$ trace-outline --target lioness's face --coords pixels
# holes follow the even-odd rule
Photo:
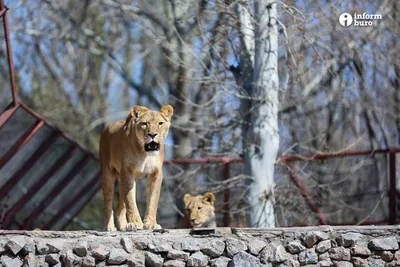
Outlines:
[[[168,132],[170,123],[164,118],[160,115],[158,111],[149,111],[142,116],[140,120],[135,126],[136,133],[140,140],[143,140],[144,150],[147,152],[155,151],[159,151],[160,145],[163,141]]]
[[[149,110],[144,107],[136,106],[132,108],[132,117],[135,118],[134,126],[134,130],[137,138],[145,151],[152,154],[156,153],[160,150],[160,146],[167,135],[169,130],[170,124],[170,120],[173,113],[172,106],[168,105],[163,107],[160,111]]]
[[[186,215],[189,220],[190,224],[193,228],[198,228],[202,227],[211,221],[215,219],[214,206],[214,202],[215,198],[212,193],[208,192],[202,196],[201,195],[197,196],[193,196],[186,194],[184,198],[185,206],[185,211]]]

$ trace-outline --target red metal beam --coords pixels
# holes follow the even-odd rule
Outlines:
[[[389,153],[389,177],[390,181],[389,202],[389,212],[390,210],[389,219],[389,224],[396,224],[397,212],[397,205],[396,174],[396,152],[390,148]]]
[[[165,160],[164,163],[167,164],[197,164],[216,163],[230,163],[241,162],[244,160],[240,158],[222,157],[210,157],[208,158],[187,158],[171,160]]]
[[[277,162],[283,163],[288,162],[302,160],[308,160],[325,159],[339,157],[355,156],[368,155],[372,155],[380,153],[388,153],[390,149],[378,149],[374,150],[352,151],[341,152],[323,153],[310,154],[300,155],[296,155],[284,156],[278,159]],[[400,152],[400,148],[392,148],[391,150],[394,152],[398,153]]]
[[[2,225],[4,229],[8,227],[11,223],[15,215],[34,194],[39,191],[42,186],[59,170],[59,168],[63,166],[67,160],[73,156],[79,149],[77,146],[73,146],[67,150],[52,166],[22,197],[7,211],[5,218]]]
[[[26,162],[26,163],[19,168],[13,175],[0,189],[0,200],[4,197],[6,196],[7,192],[9,192],[21,179],[31,168],[36,162],[47,150],[54,142],[59,135],[61,133],[57,131],[52,133],[52,134],[48,139],[44,140],[40,146],[32,155]]]
[[[19,103],[16,104],[18,105],[14,105],[12,102],[5,110],[4,112],[0,114],[0,128],[9,120],[19,107]]]
[[[3,1],[4,0],[0,0],[0,10],[7,10],[7,9]]]
[[[5,7],[3,10],[3,7],[0,11],[0,17],[2,17],[5,13],[7,10]]]
[[[13,99],[14,106],[18,106],[18,100],[17,91],[14,72],[14,68],[12,54],[11,44],[9,32],[7,12],[6,11],[3,15],[3,25],[5,36],[6,45],[7,53],[7,57],[9,69],[9,75],[11,83],[11,87]],[[3,1],[0,1],[1,3],[1,9],[7,9],[7,7],[5,6]]]
[[[295,174],[293,170],[292,166],[288,165],[288,170],[289,176],[292,181],[300,190],[300,191],[306,202],[310,208],[317,216],[321,225],[326,225],[328,224],[327,220],[325,216],[313,201],[312,197],[306,188],[301,180]]]
[[[85,153],[90,155],[91,157],[97,161],[99,160],[97,155],[82,146],[75,141],[70,137],[67,135],[57,127],[53,125],[46,121],[46,119],[37,113],[35,112],[26,105],[24,103],[20,103],[21,108],[22,108],[36,118],[44,120],[46,124],[47,125],[51,128],[56,129],[54,130],[60,131],[61,135],[68,141],[77,146]]]
[[[342,152],[320,153],[299,155],[295,155],[283,156],[277,159],[277,163],[282,163],[294,161],[305,160],[312,160],[333,158],[338,157],[357,156],[368,155],[372,155],[382,153],[388,153],[390,149],[377,149],[375,150],[349,151]],[[169,160],[164,161],[165,164],[195,164],[218,163],[230,163],[243,162],[243,158],[219,157],[210,157],[208,158],[188,158]],[[400,153],[400,148],[391,148],[390,150],[396,153]]]
[[[87,194],[87,193],[91,188],[96,187],[98,187],[97,188],[92,195],[93,195],[100,189],[100,172],[98,172],[88,183],[88,184],[79,191],[73,199],[72,199],[67,203],[66,203],[64,207],[60,209],[56,215],[46,224],[44,225],[42,229],[47,230],[53,229],[51,228],[58,223],[58,222],[76,203],[78,201]],[[69,220],[62,228],[62,229],[72,220],[73,216],[72,215],[71,220]],[[80,212],[81,210],[86,204],[84,204],[78,211],[76,214]],[[92,196],[88,199],[91,200]]]
[[[13,146],[0,158],[0,169],[21,149],[37,132],[42,126],[43,126],[44,122],[43,120],[38,120],[31,128],[27,130]]]
[[[25,223],[23,229],[30,229],[31,225],[34,221],[43,211],[45,207],[50,205],[53,201],[68,184],[73,181],[79,171],[81,171],[85,164],[87,164],[91,158],[87,153],[83,159],[76,163],[71,169],[50,192],[36,207],[30,214],[27,218]]]

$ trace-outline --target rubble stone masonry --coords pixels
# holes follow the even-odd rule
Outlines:
[[[8,267],[27,266],[82,266],[86,267],[97,266],[125,266],[174,267],[194,266],[235,267],[255,267],[259,266],[274,267],[297,267],[301,266],[310,267],[353,267],[385,267],[400,266],[400,252],[399,248],[400,234],[400,226],[355,226],[342,227],[322,226],[318,227],[254,229],[250,228],[218,228],[214,230],[207,229],[192,231],[190,229],[153,231],[119,232],[75,231],[67,232],[45,231],[10,231],[0,230],[0,266]]]

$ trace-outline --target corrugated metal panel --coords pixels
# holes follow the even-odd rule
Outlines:
[[[14,77],[13,66],[7,21],[7,9],[4,4],[3,0],[0,0],[0,66],[2,70],[8,70],[7,78],[1,80],[0,91],[0,228],[9,229],[32,229],[36,227],[44,227],[48,229],[61,229],[80,211],[99,189],[100,185],[99,173],[100,169],[98,160],[96,156],[81,146],[43,118],[18,100]]]

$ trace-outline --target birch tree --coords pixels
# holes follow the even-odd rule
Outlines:
[[[254,8],[252,13],[249,5],[237,4],[236,11],[239,18],[239,36],[241,44],[242,54],[239,65],[236,71],[237,81],[243,88],[245,97],[241,97],[241,109],[244,120],[243,126],[245,174],[249,175],[253,180],[249,186],[248,201],[250,209],[249,216],[249,226],[270,227],[275,226],[274,205],[274,165],[278,151],[279,145],[278,118],[278,90],[279,84],[277,63],[278,59],[277,2],[271,1],[254,1]]]

